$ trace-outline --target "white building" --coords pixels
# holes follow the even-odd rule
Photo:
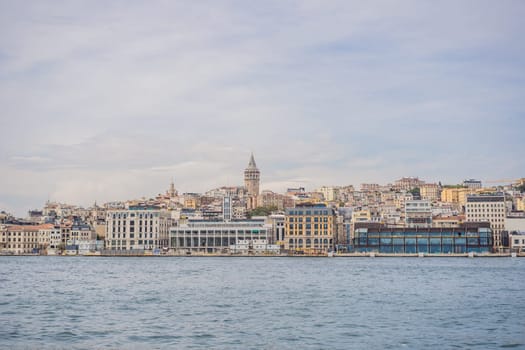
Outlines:
[[[514,231],[518,231],[525,232],[525,216],[512,216],[508,215],[510,216],[505,217],[505,230],[510,232]]]
[[[505,197],[502,195],[468,195],[467,199],[465,211],[467,222],[474,222],[489,221],[493,234],[494,247],[498,249],[502,247],[501,233],[505,228],[506,207],[505,202]]]
[[[278,254],[280,251],[280,246],[272,244],[268,244],[268,241],[264,239],[256,239],[254,240],[240,240],[235,244],[230,246],[230,252],[236,254]]]
[[[228,222],[224,221],[188,221],[188,223],[170,229],[170,247],[174,252],[179,254],[190,253],[228,253],[231,245],[235,245],[240,241],[268,240],[268,228],[265,224],[265,220],[244,220],[242,221],[232,221]]]
[[[432,210],[430,201],[426,200],[411,200],[405,202],[405,223],[407,227],[421,227],[423,228],[432,226]]]
[[[169,228],[172,224],[171,214],[165,210],[161,210],[157,207],[153,206],[130,206],[129,209],[115,210],[108,210],[106,216],[106,228],[105,241],[106,249],[113,250],[150,250],[163,248],[169,246]]]
[[[285,214],[272,214],[267,218],[267,222],[270,228],[270,232],[268,242],[272,244],[278,242],[284,242],[285,230]]]
[[[516,232],[509,234],[509,245],[511,249],[511,251],[518,252],[525,252],[525,231],[521,232]]]

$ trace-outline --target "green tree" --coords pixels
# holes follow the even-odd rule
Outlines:
[[[254,216],[267,216],[271,214],[272,212],[277,210],[278,208],[275,206],[268,206],[266,207],[258,207],[252,210],[247,214],[248,218],[250,218]]]
[[[413,196],[419,198],[420,196],[420,188],[417,187],[412,189],[408,192],[412,193]]]

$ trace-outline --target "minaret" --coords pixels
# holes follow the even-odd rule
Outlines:
[[[244,182],[248,192],[249,196],[255,197],[259,195],[260,172],[256,165],[253,154],[252,152],[248,166],[244,172]]]

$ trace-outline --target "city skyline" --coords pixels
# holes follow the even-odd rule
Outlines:
[[[288,187],[304,186],[312,190],[323,185],[358,185],[365,182],[385,184],[405,176],[416,176],[430,182],[458,183],[467,178],[489,180],[521,178],[525,167],[523,158],[525,121],[522,98],[525,94],[524,30],[521,21],[525,13],[525,4],[519,1],[470,3],[405,1],[400,3],[318,2],[267,2],[254,5],[223,1],[200,5],[193,2],[161,3],[76,3],[0,2],[0,95],[2,135],[0,142],[0,209],[20,215],[50,199],[84,205],[99,202],[157,195],[174,178],[177,190],[200,192],[220,186],[243,185],[242,173],[253,150],[261,175],[261,188],[282,192]]]

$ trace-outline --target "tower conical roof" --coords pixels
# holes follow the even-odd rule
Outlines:
[[[253,153],[251,153],[250,162],[249,160],[248,168],[256,169],[257,168],[254,158]]]

